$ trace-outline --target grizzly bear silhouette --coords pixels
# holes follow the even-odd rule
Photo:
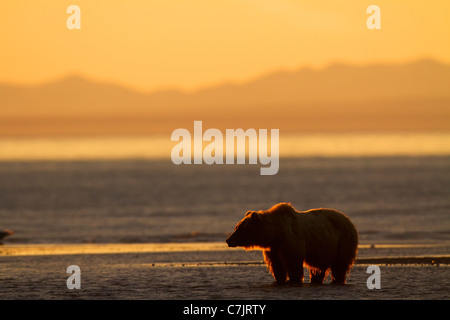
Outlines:
[[[236,225],[235,230],[226,241],[229,247],[243,247],[247,250],[256,249],[263,250],[264,260],[270,272],[278,283],[288,280],[294,282],[303,282],[303,263],[309,268],[310,279],[311,283],[322,283],[330,269],[332,283],[344,284],[352,266],[357,254],[358,236],[356,228],[346,215],[334,209],[313,209],[306,211],[297,211],[288,203],[280,203],[265,211],[248,211],[243,219]]]

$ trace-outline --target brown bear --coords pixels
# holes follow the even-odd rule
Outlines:
[[[247,249],[262,249],[265,263],[277,282],[284,282],[288,279],[294,282],[303,282],[303,262],[309,267],[311,283],[322,283],[329,269],[331,269],[332,283],[345,284],[346,276],[352,266],[357,254],[358,236],[356,228],[346,215],[334,209],[313,209],[306,211],[297,211],[288,203],[280,203],[265,211],[249,211],[241,221],[236,225],[235,230],[226,241],[229,247],[243,247]]]

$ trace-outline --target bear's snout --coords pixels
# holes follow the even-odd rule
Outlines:
[[[237,245],[233,242],[231,238],[233,236],[231,236],[226,239],[226,243],[227,243],[229,247],[237,247]]]

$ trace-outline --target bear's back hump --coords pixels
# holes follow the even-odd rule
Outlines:
[[[334,228],[338,229],[342,229],[348,230],[348,228],[355,229],[352,222],[350,220],[345,214],[339,211],[334,209],[322,208],[318,208],[316,209],[311,209],[307,211],[299,212],[299,214],[317,221],[318,223],[326,221],[331,224]]]

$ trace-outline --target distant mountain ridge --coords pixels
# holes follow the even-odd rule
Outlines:
[[[421,60],[412,63],[397,65],[380,64],[361,67],[339,64],[317,71],[306,69],[290,72],[277,72],[240,84],[219,85],[187,93],[181,91],[169,90],[145,94],[112,84],[92,82],[76,76],[34,87],[23,87],[0,84],[0,136],[30,135],[149,134],[169,134],[178,127],[192,127],[193,120],[203,120],[206,127],[227,128],[278,128],[287,132],[372,131],[433,131],[450,129],[450,66],[431,60]]]

